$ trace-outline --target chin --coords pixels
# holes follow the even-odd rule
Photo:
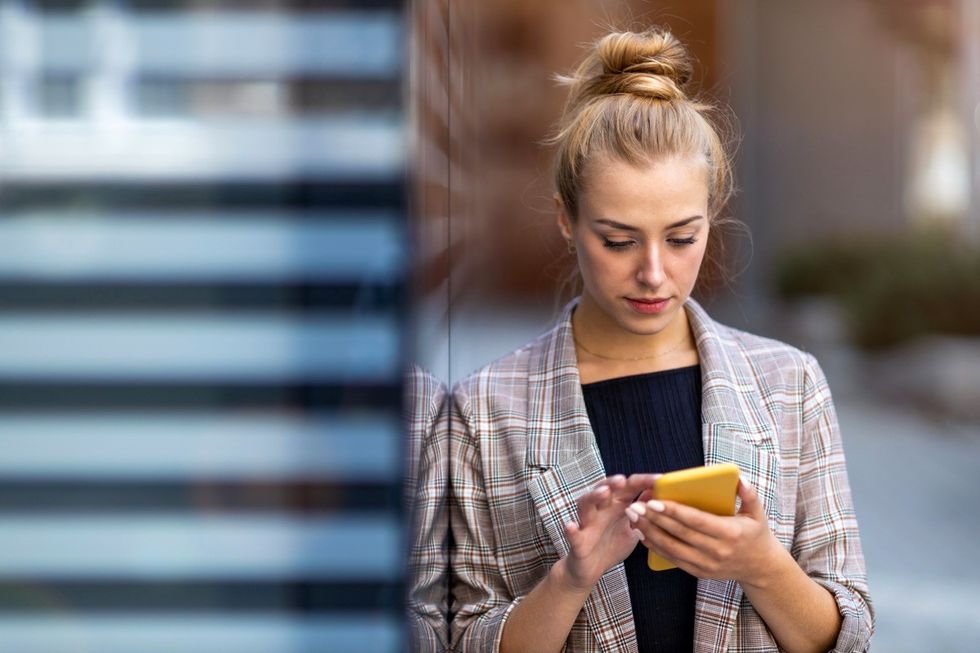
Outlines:
[[[641,318],[635,321],[630,325],[625,327],[628,331],[636,335],[653,335],[663,330],[671,320],[671,315],[661,315],[653,318]]]

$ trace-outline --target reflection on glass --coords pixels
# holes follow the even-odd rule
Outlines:
[[[412,365],[406,374],[405,425],[408,438],[405,495],[406,514],[410,517],[409,535],[408,582],[407,608],[411,651],[436,653],[447,649],[449,640],[448,625],[449,598],[448,541],[448,474],[451,449],[449,437],[449,401],[446,385],[417,365]]]

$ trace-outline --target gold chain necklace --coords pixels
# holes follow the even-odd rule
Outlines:
[[[651,356],[619,358],[612,357],[599,354],[585,347],[578,339],[575,335],[573,329],[573,341],[583,350],[591,355],[601,359],[617,361],[633,361],[648,360],[661,357],[671,353],[680,348],[686,340],[686,335],[672,348]]]

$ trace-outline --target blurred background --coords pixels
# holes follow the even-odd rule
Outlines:
[[[22,652],[394,651],[402,648],[401,367],[405,359],[408,242],[405,193],[407,31],[404,5],[398,1],[154,0],[0,0],[0,648]]]
[[[878,617],[876,651],[980,651],[980,519],[980,153],[980,3],[976,0],[790,0],[582,1],[534,0],[0,0],[0,638],[15,651],[390,651],[404,646],[402,477],[407,448],[400,422],[404,364],[414,361],[448,384],[536,336],[553,321],[571,265],[553,222],[549,152],[538,145],[559,115],[564,96],[550,75],[570,70],[589,42],[613,26],[669,25],[692,49],[703,94],[731,106],[739,121],[738,196],[730,210],[753,234],[730,243],[735,279],[701,298],[718,320],[813,351],[829,375],[838,409]]]
[[[738,121],[737,180],[740,191],[729,212],[747,225],[751,234],[730,240],[732,281],[699,296],[715,318],[729,325],[789,342],[815,354],[828,375],[837,406],[878,620],[875,651],[980,651],[980,518],[980,118],[980,2],[973,0],[754,0],[622,1],[613,2],[428,0],[413,4],[412,132],[418,140],[411,152],[414,265],[412,284],[415,359],[449,384],[531,339],[549,326],[569,294],[562,286],[573,266],[555,225],[549,151],[538,145],[559,117],[565,94],[550,76],[571,70],[584,54],[583,46],[614,27],[670,26],[695,56],[701,94],[732,107]]]

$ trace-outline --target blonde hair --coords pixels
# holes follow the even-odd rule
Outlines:
[[[658,26],[639,32],[613,32],[597,40],[586,57],[571,75],[559,75],[556,80],[570,87],[569,96],[555,133],[544,142],[555,147],[554,179],[559,197],[569,217],[575,222],[578,212],[578,198],[583,186],[583,171],[588,161],[604,156],[638,165],[676,155],[703,155],[708,167],[709,200],[707,216],[712,227],[698,286],[724,278],[724,249],[719,226],[737,221],[722,218],[720,214],[734,192],[732,165],[723,136],[731,132],[727,118],[720,109],[700,99],[688,97],[686,90],[693,76],[693,67],[686,48],[674,35]]]

